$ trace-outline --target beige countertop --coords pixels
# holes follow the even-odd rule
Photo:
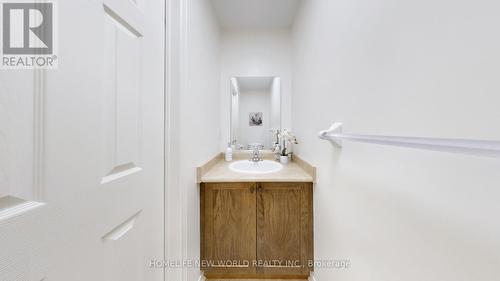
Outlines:
[[[257,174],[250,174],[234,172],[229,169],[229,166],[232,162],[241,160],[248,158],[248,153],[235,153],[233,161],[231,162],[226,162],[222,153],[218,155],[197,169],[197,183],[208,182],[315,182],[315,168],[297,156],[293,156],[293,161],[287,164],[283,165],[283,169],[275,173]],[[268,153],[263,153],[262,155],[264,159],[272,159],[272,154]]]

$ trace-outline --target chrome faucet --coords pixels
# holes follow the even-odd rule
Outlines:
[[[281,148],[280,144],[276,143],[274,147],[273,153],[274,151],[275,160],[280,160],[281,152]]]
[[[259,148],[256,144],[253,148],[251,156],[252,157],[248,160],[256,163],[262,161],[264,160],[260,157],[260,153]]]

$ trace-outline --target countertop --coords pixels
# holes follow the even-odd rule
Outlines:
[[[205,183],[214,182],[315,182],[315,168],[303,160],[299,157],[294,155],[292,162],[283,165],[283,169],[275,173],[257,174],[251,174],[234,172],[229,169],[229,165],[233,162],[249,158],[248,157],[247,153],[241,152],[235,154],[232,162],[226,162],[222,153],[218,155],[208,162],[197,169],[197,183],[207,182]],[[272,154],[268,153],[263,153],[263,158],[268,160],[272,159]]]

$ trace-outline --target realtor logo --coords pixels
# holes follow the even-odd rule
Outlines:
[[[56,43],[55,22],[55,3],[51,1],[23,2],[18,1],[5,1],[1,3],[2,26],[1,31],[2,35],[1,68],[12,69],[51,69],[57,67]]]

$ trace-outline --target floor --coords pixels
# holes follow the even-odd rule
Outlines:
[[[208,279],[205,281],[307,281],[307,279],[270,279]]]

